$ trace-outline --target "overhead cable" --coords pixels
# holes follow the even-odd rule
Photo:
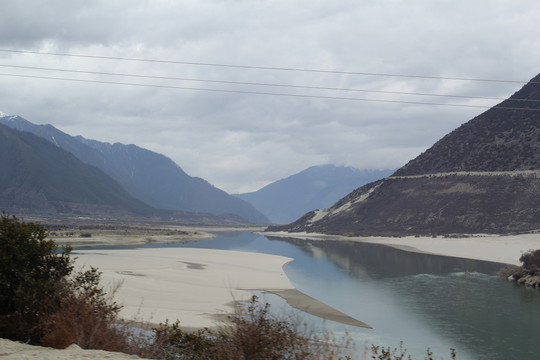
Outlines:
[[[194,62],[170,60],[153,59],[109,56],[91,55],[64,53],[42,52],[36,51],[5,49],[0,49],[1,52],[54,56],[101,59],[123,61],[130,61],[154,63],[175,64],[218,67],[266,70],[298,72],[326,73],[335,74],[370,76],[388,77],[413,78],[443,80],[470,81],[485,82],[511,83],[524,84],[529,81],[510,80],[455,77],[431,76],[420,75],[398,74],[348,71],[296,68],[259,66],[249,65],[243,65],[216,63]]]
[[[399,95],[443,97],[467,99],[494,100],[504,101],[506,98],[462,95],[431,93],[407,92],[400,91],[376,90],[350,88],[344,88],[316,86],[285,84],[274,83],[252,82],[233,81],[208,79],[177,77],[134,74],[107,72],[53,68],[4,64],[0,64],[0,67],[8,68],[25,69],[45,71],[54,71],[58,72],[97,75],[115,76],[139,78],[150,79],[183,81],[201,82],[225,84],[276,87],[319,90],[344,91],[373,93]],[[540,102],[540,100],[526,99],[512,99],[517,101]]]
[[[312,98],[323,99],[374,102],[408,104],[457,107],[476,108],[492,108],[510,110],[533,111],[540,111],[540,109],[503,106],[492,106],[461,104],[423,102],[380,99],[374,99],[346,97],[315,95],[265,92],[237,90],[217,89],[177,86],[169,85],[149,84],[131,83],[108,81],[79,79],[41,76],[3,73],[0,73],[0,76],[18,77],[25,78],[41,79],[88,83],[94,83],[112,85],[119,85],[141,87],[175,89],[201,91],[215,92],[260,95],[303,98]]]

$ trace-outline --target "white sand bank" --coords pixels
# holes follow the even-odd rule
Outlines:
[[[460,238],[404,237],[400,238],[376,237],[350,237],[312,233],[265,232],[263,235],[268,236],[296,238],[302,239],[323,240],[353,241],[380,244],[386,245],[410,251],[435,254],[447,256],[473,259],[497,262],[508,264],[520,265],[519,259],[522,253],[534,249],[540,249],[540,234],[526,234],[506,236],[482,235]]]
[[[4,339],[0,339],[0,359],[5,360],[80,360],[100,360],[104,359],[113,360],[117,360],[140,359],[140,358],[125,354],[116,352],[110,352],[99,350],[84,350],[75,345],[74,345],[62,350],[29,345]]]
[[[74,250],[73,255],[77,257],[77,266],[96,267],[102,272],[102,280],[104,284],[123,282],[114,299],[124,306],[120,314],[124,318],[157,324],[168,319],[173,322],[177,319],[181,319],[181,325],[188,327],[209,327],[215,325],[215,315],[229,313],[233,310],[232,305],[234,300],[241,301],[249,299],[253,294],[247,290],[285,290],[294,288],[284,272],[283,267],[293,259],[280,256],[233,251],[185,248],[158,248],[154,249],[110,250]]]

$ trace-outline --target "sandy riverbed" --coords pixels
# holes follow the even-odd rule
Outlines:
[[[352,318],[327,305],[296,290],[284,272],[284,266],[294,259],[281,256],[237,251],[188,248],[149,248],[125,250],[78,250],[72,254],[77,257],[77,266],[85,268],[96,267],[102,272],[102,282],[112,289],[116,283],[120,285],[114,299],[124,306],[119,315],[126,320],[157,324],[168,320],[172,322],[179,318],[182,326],[190,328],[211,327],[219,324],[219,319],[233,311],[235,302],[249,300],[253,295],[253,289],[275,294],[282,297],[292,306],[316,316],[356,326],[370,327],[360,321]]]
[[[73,253],[77,258],[76,266],[97,267],[102,273],[103,284],[121,284],[114,299],[124,306],[120,314],[122,318],[157,324],[168,319],[173,322],[179,318],[183,327],[213,327],[217,315],[232,312],[233,301],[245,301],[253,295],[247,290],[278,290],[295,289],[283,271],[283,266],[293,259],[286,257],[235,251],[186,248],[152,248],[150,249],[115,250],[81,250]]]

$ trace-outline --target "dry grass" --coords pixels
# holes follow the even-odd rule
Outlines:
[[[98,349],[137,355],[146,358],[184,360],[213,359],[217,360],[264,359],[293,359],[297,360],[318,359],[345,359],[351,350],[349,341],[336,341],[328,334],[317,334],[304,323],[293,317],[278,317],[270,313],[270,304],[262,303],[255,297],[248,303],[238,307],[236,312],[228,317],[228,321],[214,330],[202,329],[195,331],[187,331],[181,328],[179,320],[171,324],[167,322],[152,330],[152,337],[134,331],[130,324],[121,324],[117,316],[119,308],[109,295],[96,285],[100,275],[94,268],[75,277],[75,282],[65,285],[61,304],[58,310],[44,317],[42,324],[43,335],[40,345],[62,349],[74,343],[85,349]]]
[[[269,313],[270,305],[266,303],[260,303],[255,295],[245,306],[240,306],[234,314],[229,316],[229,322],[222,325],[215,330],[203,329],[196,332],[187,332],[181,329],[178,321],[171,325],[166,323],[155,329],[156,338],[154,344],[156,353],[152,355],[162,359],[180,359],[193,360],[204,359],[227,360],[256,359],[293,359],[297,360],[318,359],[344,359],[348,358],[347,354],[351,351],[350,341],[337,341],[328,334],[317,334],[305,324],[292,317],[278,317]]]

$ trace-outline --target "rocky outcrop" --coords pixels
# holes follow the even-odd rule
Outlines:
[[[527,275],[523,277],[518,280],[518,283],[537,288],[540,288],[540,274],[536,275]]]
[[[524,273],[524,271],[520,268],[515,274],[511,275],[507,278],[510,281],[516,282],[520,284],[535,288],[540,289],[540,273],[536,273],[532,275],[528,273]]]
[[[501,277],[504,277],[511,281],[538,289],[540,289],[540,249],[536,250],[531,250],[521,255],[520,260],[522,262],[522,266],[503,269],[500,274]]]

